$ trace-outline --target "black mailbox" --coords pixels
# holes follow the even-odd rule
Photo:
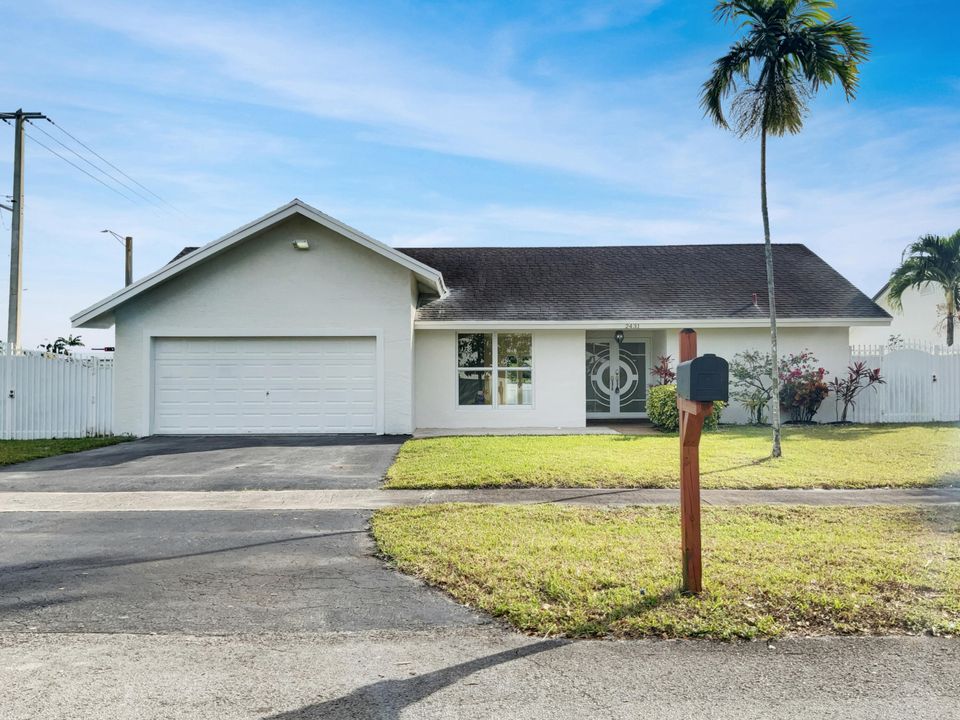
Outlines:
[[[705,354],[688,361],[680,363],[677,368],[677,392],[679,396],[689,400],[707,402],[720,401],[728,402],[729,380],[729,368],[726,360],[713,354]]]

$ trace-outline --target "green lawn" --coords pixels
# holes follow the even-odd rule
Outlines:
[[[914,508],[706,507],[703,518],[705,594],[696,598],[679,595],[679,521],[677,509],[658,507],[612,510],[557,506],[436,505],[385,509],[374,514],[373,531],[380,549],[402,569],[448,591],[459,601],[508,621],[521,630],[537,634],[574,636],[754,638],[786,635],[935,633],[956,634],[960,629],[960,509],[921,510]]]
[[[960,483],[960,424],[926,425],[834,426],[784,427],[784,458],[769,459],[770,429],[730,425],[703,436],[701,447],[701,483],[704,488],[913,487]],[[412,440],[405,443],[387,474],[387,488],[433,488],[523,486],[562,487],[677,487],[679,468],[678,437],[673,434],[649,436],[601,435],[552,436],[461,436]]]
[[[6,440],[0,441],[0,466],[13,464],[41,458],[81,451],[111,445],[131,439],[124,436],[59,439],[19,440]]]

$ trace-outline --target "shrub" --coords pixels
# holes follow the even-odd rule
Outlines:
[[[675,432],[679,430],[679,413],[676,402],[676,384],[653,386],[649,388],[647,400],[647,409],[648,417],[655,426],[666,432]],[[721,402],[715,402],[713,412],[704,420],[704,430],[715,430],[718,426],[725,403]]]
[[[829,387],[824,379],[826,372],[824,368],[818,367],[816,358],[809,349],[797,354],[789,354],[780,361],[779,376],[781,384],[779,400],[782,410],[790,414],[792,421],[811,422],[823,401],[829,393]]]

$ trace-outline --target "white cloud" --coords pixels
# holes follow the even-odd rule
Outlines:
[[[348,222],[397,245],[666,243],[759,241],[758,147],[712,128],[697,109],[696,94],[709,62],[698,48],[665,71],[616,79],[570,80],[556,70],[530,81],[524,48],[539,33],[574,33],[630,25],[658,3],[545,4],[540,18],[491,30],[454,57],[450,38],[429,49],[375,26],[358,27],[307,3],[294,16],[263,5],[254,11],[100,2],[54,4],[71,33],[106,32],[122,50],[72,63],[55,54],[36,60],[56,87],[56,99],[103,118],[99,135],[83,136],[149,185],[169,190],[191,215],[190,222],[172,222],[137,209],[90,203],[88,197],[47,194],[31,200],[38,212],[29,219],[32,307],[57,308],[35,319],[39,328],[113,289],[112,248],[89,251],[90,233],[107,225],[138,236],[138,267],[154,269],[185,244],[204,243],[297,195]],[[884,109],[838,103],[829,97],[816,103],[803,135],[771,142],[770,190],[774,240],[805,242],[868,292],[883,282],[905,243],[924,231],[949,232],[960,224],[960,188],[952,173],[960,164],[959,122],[949,113],[925,107]],[[354,189],[375,170],[330,159],[322,129],[315,143],[274,123],[277,114],[307,116],[320,128],[334,123],[360,147],[376,144],[495,161],[506,184],[532,168],[585,190],[574,200],[512,198],[508,187],[497,199],[475,197],[470,185],[440,187],[415,211],[400,191],[390,202]],[[135,94],[142,105],[109,107],[125,93]]]
[[[341,33],[333,43],[316,37],[321,19],[306,17],[304,29],[279,21],[283,18],[211,15],[96,3],[64,7],[75,17],[199,64],[193,77],[174,76],[180,93],[199,81],[202,94],[211,91],[210,72],[226,80],[214,92],[221,95],[355,123],[366,129],[365,136],[382,142],[510,163],[528,164],[623,184],[650,192],[683,192],[691,176],[711,177],[712,165],[702,160],[709,150],[722,156],[726,164],[737,162],[736,143],[711,131],[701,122],[696,105],[699,67],[683,67],[676,72],[618,82],[599,82],[566,89],[536,89],[484,67],[456,68],[430,61],[384,38]],[[679,122],[673,102],[687,109],[687,117]],[[171,74],[164,70],[159,81],[167,82]],[[645,104],[642,99],[655,96],[658,102]]]

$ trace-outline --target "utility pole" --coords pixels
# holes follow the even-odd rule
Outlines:
[[[133,281],[133,238],[130,236],[126,236],[124,241],[125,247],[125,286],[129,286]]]
[[[124,246],[125,250],[125,286],[129,286],[133,281],[133,240],[132,236],[123,236],[109,229],[104,229],[100,233],[108,233]]]
[[[15,130],[13,192],[11,204],[11,255],[8,314],[7,350],[12,351],[20,347],[20,327],[22,284],[22,261],[23,239],[22,233],[23,209],[23,155],[24,121],[36,119],[46,119],[43,114],[36,112],[27,112],[20,109],[11,113],[0,113],[0,119],[6,121],[13,120]]]

